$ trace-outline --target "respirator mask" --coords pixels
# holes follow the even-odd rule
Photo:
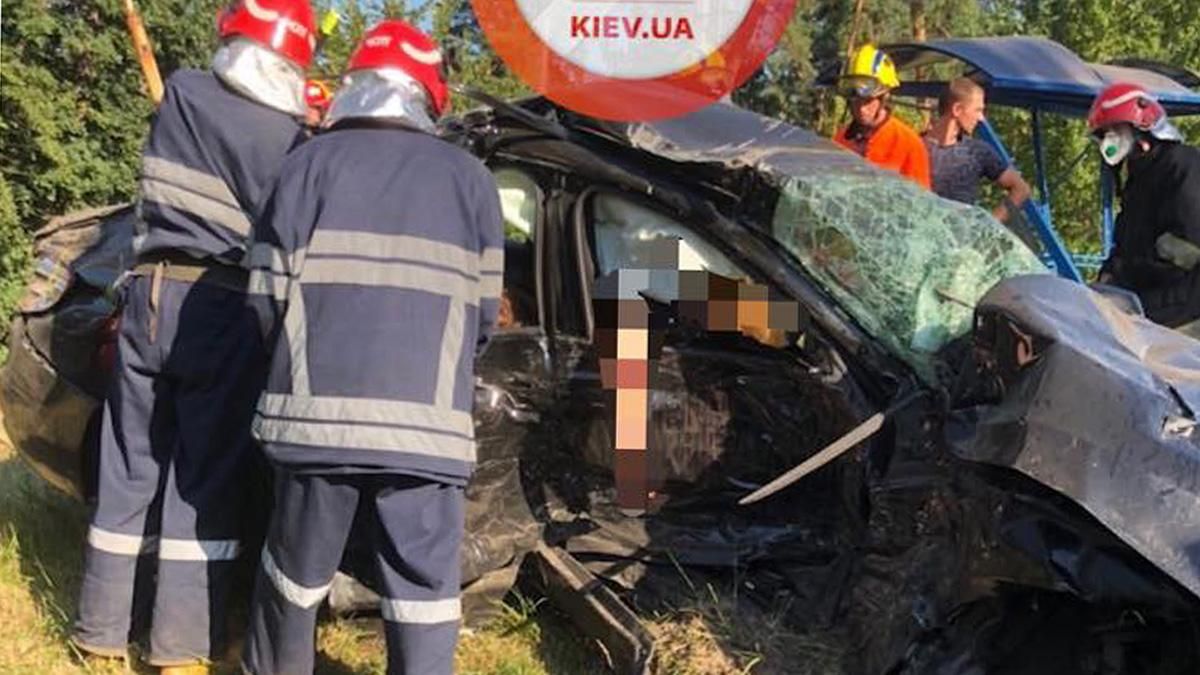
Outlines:
[[[1123,125],[1118,127],[1106,130],[1103,134],[1098,136],[1099,148],[1103,160],[1107,165],[1114,167],[1124,161],[1133,149],[1135,142],[1134,131],[1128,126]]]

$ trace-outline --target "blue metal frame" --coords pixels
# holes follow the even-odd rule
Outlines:
[[[1115,241],[1115,220],[1113,207],[1115,188],[1115,177],[1112,171],[1102,167],[1101,172],[1102,231],[1103,256],[1106,260],[1112,252]]]
[[[1061,276],[1079,282],[1084,281],[1073,258],[1053,226],[1049,203],[1049,188],[1044,169],[1044,156],[1042,150],[1040,122],[1035,112],[1034,121],[1034,143],[1039,176],[1039,198],[1030,197],[1023,206],[1025,216],[1032,224],[1045,249],[1045,262]],[[1012,157],[988,121],[984,119],[977,128],[976,134],[997,152],[1006,163],[1012,163]]]
[[[1044,38],[1028,37],[994,37],[938,40],[926,43],[909,43],[883,46],[900,67],[932,63],[927,57],[954,59],[987,76],[988,99],[991,104],[1028,110],[1032,116],[1032,140],[1036,163],[1038,200],[1031,198],[1024,207],[1025,214],[1044,245],[1046,262],[1064,277],[1082,281],[1078,268],[1097,269],[1112,253],[1114,234],[1114,179],[1111,171],[1101,168],[1102,250],[1100,254],[1070,254],[1054,229],[1050,207],[1052,197],[1046,169],[1042,121],[1043,114],[1056,114],[1077,118],[1085,117],[1095,95],[1109,82],[1121,79],[1136,82],[1154,94],[1172,116],[1200,115],[1200,92],[1189,89],[1187,85],[1152,71],[1126,67],[1115,73],[1106,71],[1110,66],[1086,63],[1067,48]],[[904,82],[898,91],[898,95],[934,98],[944,91],[945,81]],[[1011,161],[1010,155],[992,127],[985,122],[980,126],[979,135],[1007,161]],[[1018,52],[1025,58],[1016,58]]]
[[[1031,127],[1035,164],[1038,182],[1040,201],[1048,206],[1052,202],[1045,162],[1045,154],[1042,131],[1041,111],[1035,108],[1032,112],[1032,123]]]

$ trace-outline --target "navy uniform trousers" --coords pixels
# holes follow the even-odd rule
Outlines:
[[[266,360],[259,329],[242,292],[221,286],[163,279],[156,295],[150,277],[138,276],[129,283],[121,319],[117,364],[104,412],[99,463],[98,501],[87,537],[84,574],[74,639],[86,651],[110,655],[125,655],[135,612],[135,581],[152,597],[149,662],[155,665],[180,665],[213,658],[222,647],[229,584],[234,560],[239,555],[246,519],[241,507],[251,485],[254,442],[249,432],[255,403],[264,385]]]
[[[369,531],[381,594],[381,613],[384,619],[389,675],[451,675],[460,619],[460,549],[464,525],[464,488],[405,475],[298,473],[276,464],[275,503],[256,586],[243,665],[246,671],[258,675],[312,674],[317,610],[327,593],[340,563],[356,512],[370,520],[361,531]]]

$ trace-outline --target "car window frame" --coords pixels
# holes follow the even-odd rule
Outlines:
[[[530,236],[533,247],[533,271],[535,307],[537,319],[537,326],[522,326],[503,329],[504,333],[515,333],[524,332],[538,336],[547,335],[547,316],[544,279],[545,271],[545,248],[547,220],[547,193],[538,170],[523,163],[508,161],[496,161],[487,163],[486,167],[495,180],[496,172],[501,170],[516,171],[528,177],[535,188],[536,209],[533,230]],[[509,241],[505,233],[504,239],[506,246]],[[497,182],[497,194],[500,187]]]
[[[590,186],[579,193],[571,207],[570,235],[573,240],[575,272],[578,276],[582,295],[579,303],[583,314],[586,335],[581,336],[593,341],[595,334],[595,319],[591,301],[598,262],[594,245],[595,229],[590,206],[594,198],[603,194],[617,197],[638,205],[674,222],[681,228],[687,230],[723,255],[746,276],[758,283],[767,283],[760,272],[755,267],[732,251],[730,246],[701,227],[689,225],[672,209],[652,198],[604,185]]]

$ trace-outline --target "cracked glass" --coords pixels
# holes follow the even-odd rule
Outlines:
[[[1049,273],[1047,268],[1023,242],[982,209],[945,200],[905,180],[872,173],[860,175],[841,173],[834,175],[807,175],[790,178],[783,188],[773,221],[773,234],[862,327],[908,363],[927,381],[936,380],[935,354],[948,343],[971,329],[975,304],[997,282],[1016,275]]]

